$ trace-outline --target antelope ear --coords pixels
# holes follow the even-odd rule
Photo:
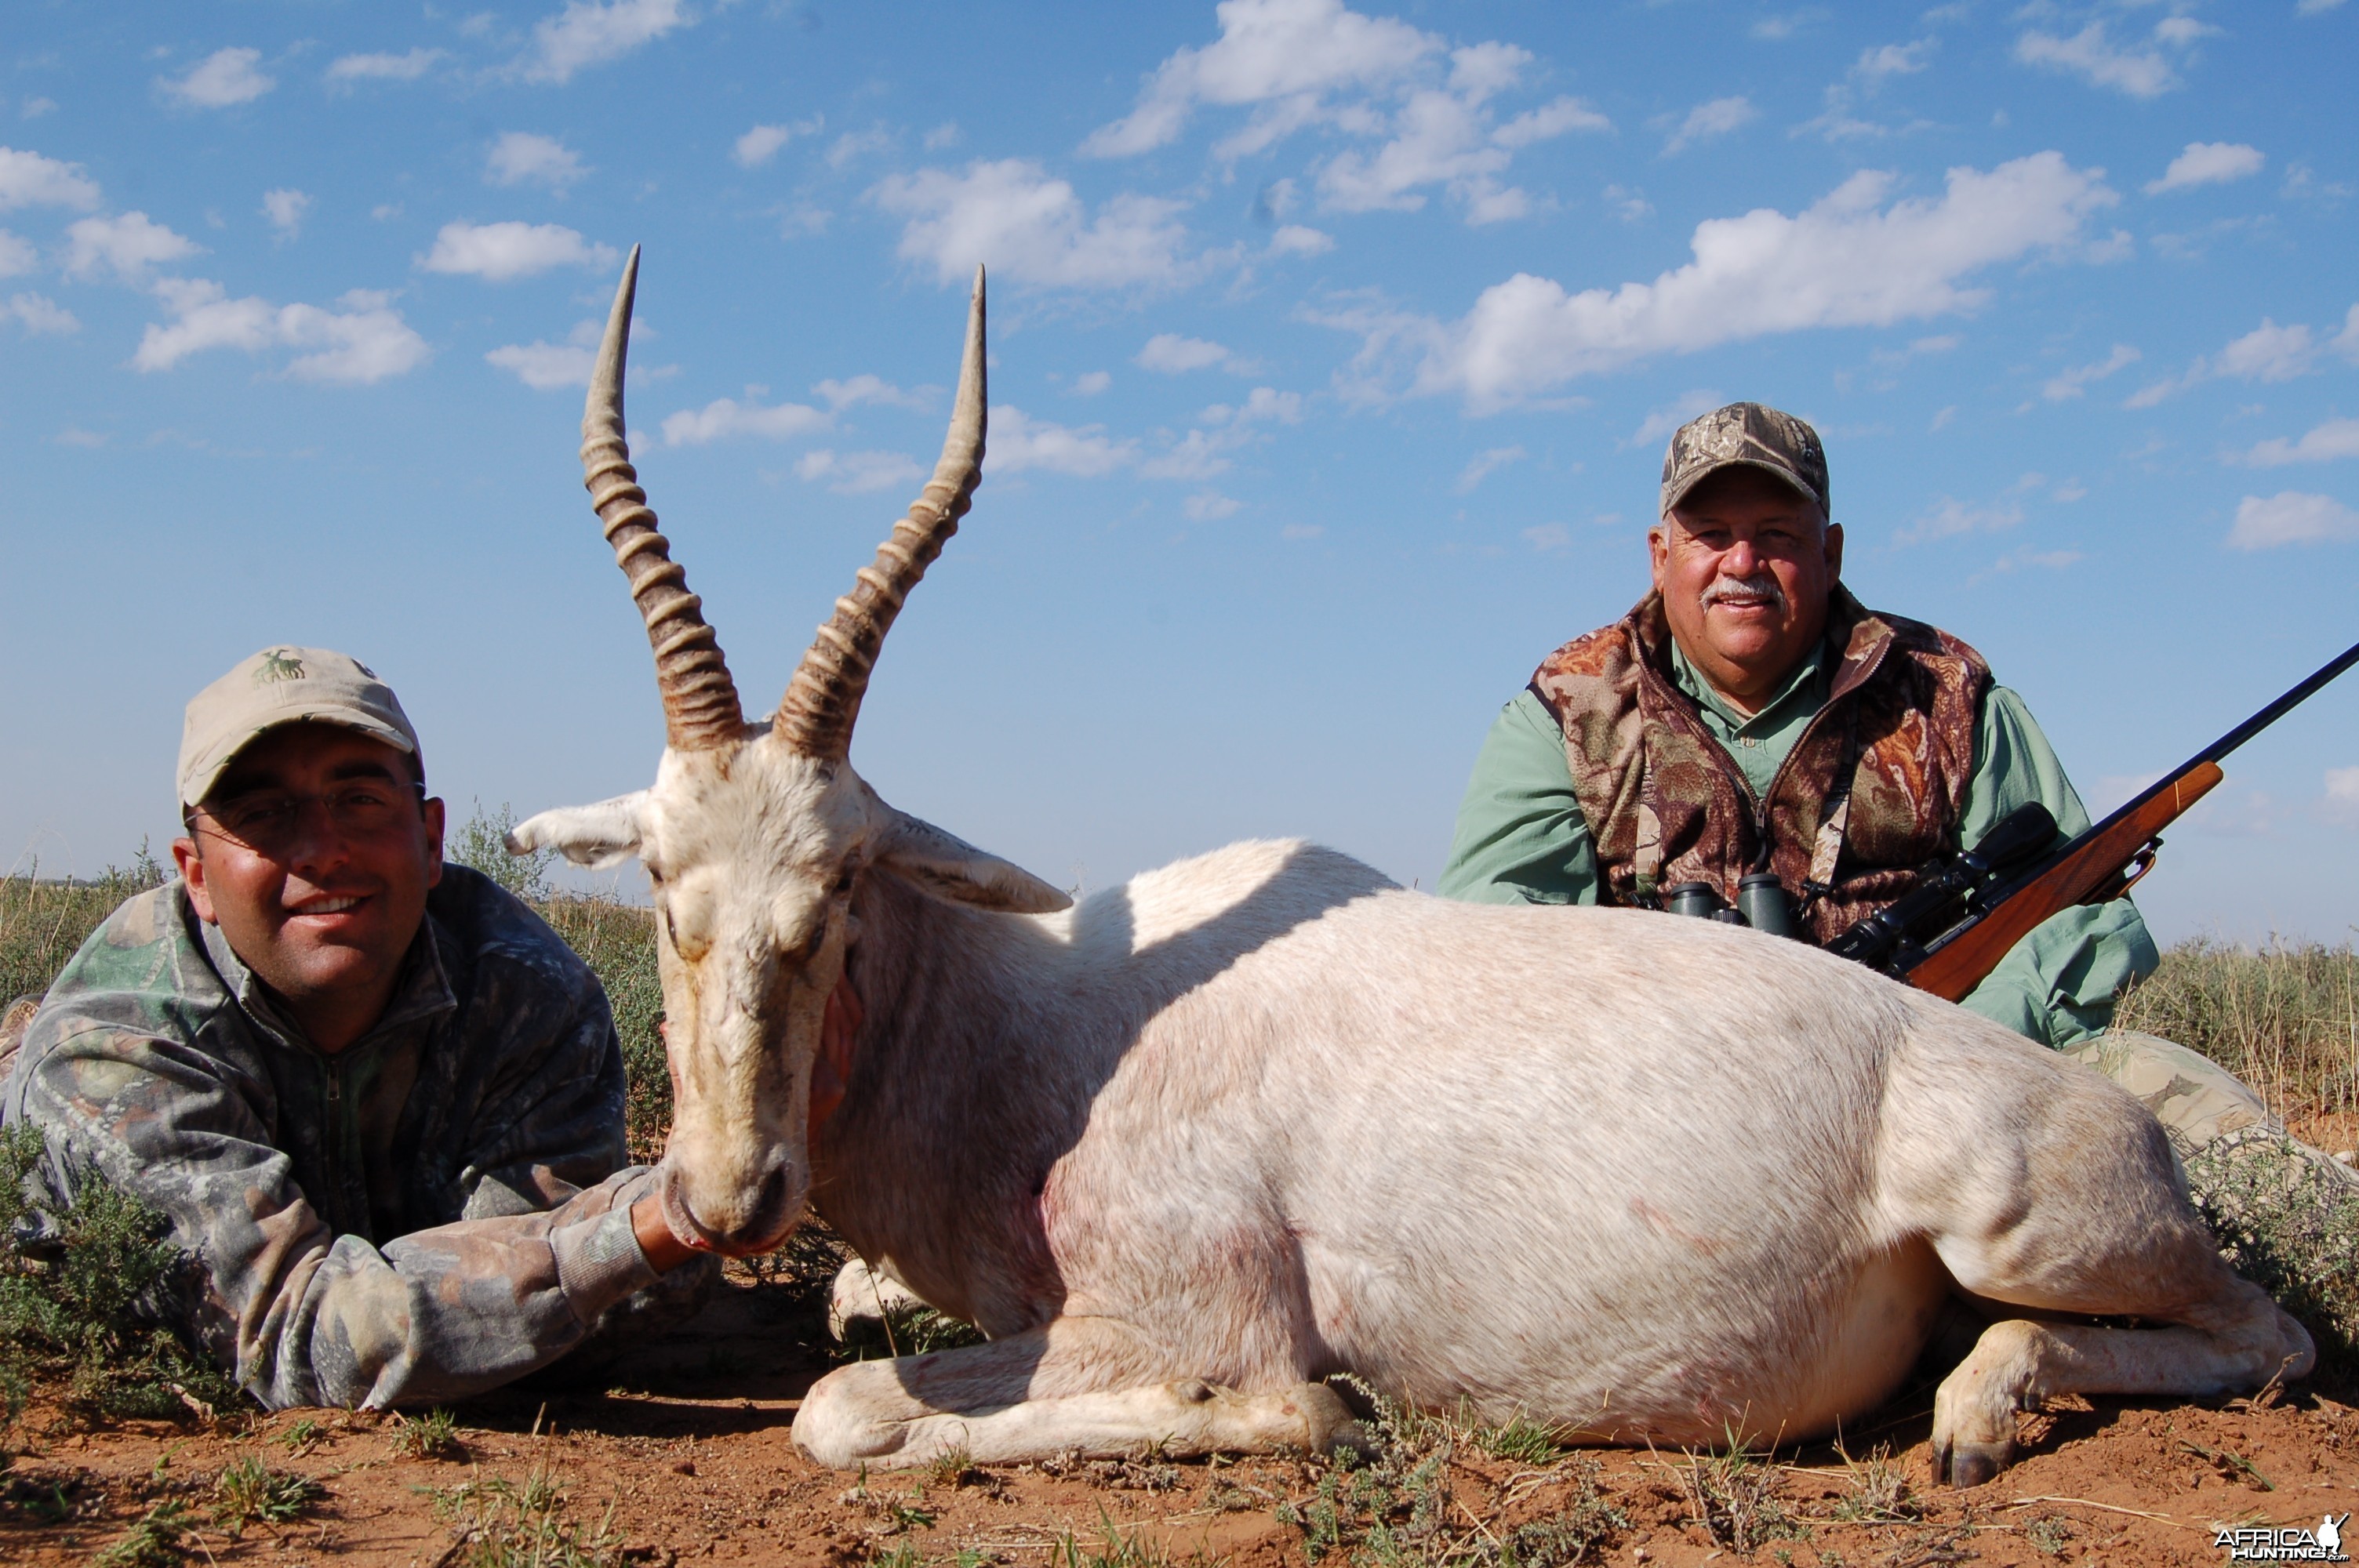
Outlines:
[[[978,849],[931,824],[897,813],[894,824],[883,833],[873,862],[908,879],[933,895],[946,901],[997,912],[1038,914],[1071,908],[1071,897],[1009,861]]]
[[[506,847],[510,854],[520,855],[552,848],[572,862],[594,869],[607,869],[639,853],[642,838],[642,814],[647,793],[643,790],[591,805],[546,811],[526,820],[506,837]]]

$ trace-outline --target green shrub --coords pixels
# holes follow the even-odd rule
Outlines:
[[[26,1181],[42,1157],[45,1141],[37,1129],[0,1129],[0,1390],[5,1390],[0,1435],[13,1425],[34,1382],[59,1389],[67,1407],[84,1416],[174,1417],[211,1412],[239,1398],[236,1389],[205,1357],[192,1351],[163,1323],[175,1315],[171,1304],[183,1284],[189,1260],[167,1237],[164,1218],[132,1195],[94,1175],[56,1222],[55,1240],[34,1256],[21,1238],[31,1214]]]

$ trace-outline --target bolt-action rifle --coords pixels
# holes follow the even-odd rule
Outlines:
[[[1918,888],[1881,911],[1858,922],[1828,944],[1828,948],[1953,1001],[1961,999],[1991,972],[2022,936],[2056,914],[2078,904],[2102,903],[2123,896],[2153,866],[2162,830],[2223,779],[2219,762],[2359,661],[2359,643],[2354,645],[2082,835],[2049,851],[2058,827],[2045,806],[2029,803],[2001,820],[1970,850],[1924,868]]]

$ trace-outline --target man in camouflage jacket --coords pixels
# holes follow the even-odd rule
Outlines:
[[[391,690],[357,662],[323,650],[277,647],[247,658],[190,703],[178,773],[187,835],[173,845],[180,879],[125,902],[79,950],[21,1031],[5,1088],[5,1120],[45,1132],[41,1206],[54,1213],[95,1173],[160,1210],[194,1264],[181,1311],[199,1341],[264,1405],[388,1406],[459,1399],[532,1372],[626,1322],[642,1330],[685,1316],[710,1283],[712,1264],[671,1236],[654,1196],[663,1169],[625,1168],[623,1059],[606,1000],[592,972],[527,908],[477,871],[441,863],[442,803],[426,797],[418,741]]]
[[[1625,619],[1560,647],[1495,722],[1462,804],[1441,894],[1484,902],[1660,905],[1669,888],[1701,881],[1733,905],[1747,873],[1774,872],[1796,908],[1799,934],[1821,943],[1909,891],[1925,861],[1975,841],[2018,806],[2044,804],[2066,838],[2090,826],[2084,808],[2028,710],[1967,644],[1929,625],[1864,608],[1841,586],[1842,528],[1831,521],[1824,450],[1808,423],[1757,404],[1739,403],[1699,416],[1673,435],[1665,460],[1658,524],[1649,534],[1654,589]],[[2116,994],[2158,959],[2136,909],[2125,899],[2065,911],[2029,933],[1962,1004],[2100,1068],[2146,1101],[2188,1148],[2266,1122],[2264,1103],[2215,1063],[2165,1040],[2109,1028]]]

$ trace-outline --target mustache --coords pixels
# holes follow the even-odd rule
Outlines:
[[[1782,611],[1788,607],[1783,589],[1770,572],[1761,571],[1745,578],[1718,577],[1703,591],[1700,598],[1703,606],[1709,607],[1728,598],[1740,597],[1767,600],[1772,607]]]

